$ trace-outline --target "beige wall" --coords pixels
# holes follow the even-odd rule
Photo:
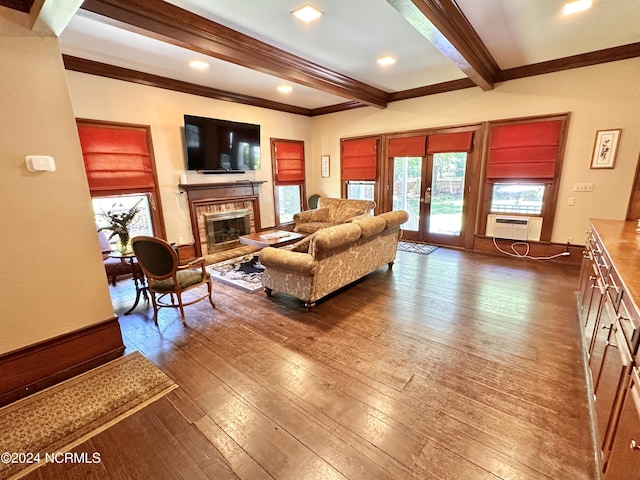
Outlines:
[[[588,218],[624,219],[626,213],[640,148],[640,59],[634,59],[517,80],[500,84],[493,90],[484,92],[476,88],[393,103],[383,110],[370,107],[318,117],[312,120],[311,158],[314,166],[309,171],[308,192],[339,195],[339,138],[344,137],[480,122],[490,120],[557,113],[571,112],[571,117],[552,241],[562,243],[570,236],[575,244],[584,244]],[[589,166],[597,129],[623,128],[616,164],[614,170],[591,170]],[[331,155],[331,177],[327,179],[320,178],[319,159],[321,155]],[[594,189],[592,193],[573,192],[573,184],[583,182],[594,183]],[[569,197],[575,197],[575,206],[568,206]]]
[[[269,141],[271,137],[304,140],[306,144],[307,168],[307,194],[340,195],[340,170],[339,139],[344,137],[482,122],[488,120],[571,112],[571,116],[556,218],[552,240],[563,244],[569,236],[578,244],[583,243],[588,217],[621,219],[625,217],[640,147],[640,90],[636,86],[640,73],[640,58],[501,83],[493,91],[483,92],[477,88],[391,103],[386,109],[367,108],[310,118],[225,102],[73,72],[66,72],[76,117],[151,125],[152,135],[169,241],[191,241],[191,231],[185,199],[177,191],[180,175],[185,173],[182,133],[183,113],[262,124],[262,169],[242,175],[207,175],[189,174],[189,182],[213,181],[262,180],[268,182],[261,187],[261,214],[264,228],[274,225]],[[623,128],[615,170],[593,170],[589,168],[596,129]],[[330,155],[331,177],[320,177],[320,155]],[[593,193],[573,192],[573,184],[587,182],[595,184]],[[575,206],[568,206],[569,197],[575,198]]]
[[[310,119],[306,117],[155,88],[70,71],[67,73],[73,106],[76,117],[134,124],[150,125],[159,184],[169,242],[191,242],[192,238],[188,208],[185,196],[180,194],[177,187],[180,182],[180,176],[185,174],[185,160],[183,134],[184,114],[261,124],[261,169],[243,174],[204,175],[193,172],[188,174],[188,183],[240,181],[244,180],[267,181],[260,188],[260,207],[262,227],[274,226],[274,212],[270,138],[285,138],[305,141],[308,157],[310,142]]]
[[[0,90],[3,99],[0,105],[0,201],[2,212],[0,231],[3,252],[0,273],[0,354],[4,353],[104,321],[114,317],[95,229],[86,178],[62,61],[56,37],[38,37],[30,32],[26,15],[18,12],[0,13]],[[26,170],[24,157],[29,154],[54,156],[57,168],[55,172],[31,173]]]

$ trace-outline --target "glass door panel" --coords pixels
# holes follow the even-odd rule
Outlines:
[[[392,209],[397,210],[406,210],[410,219],[403,226],[404,231],[403,239],[435,243],[443,245],[464,245],[463,228],[464,224],[467,159],[467,153],[441,153],[430,155],[425,158],[419,157],[393,157]]]
[[[465,184],[466,162],[467,153],[462,152],[457,153],[439,153],[433,155],[432,164],[432,175],[431,198],[429,217],[429,234],[457,236],[461,234],[462,226]]]
[[[408,239],[417,239],[420,231],[422,214],[421,209],[422,204],[423,168],[423,158],[419,157],[393,157],[393,187],[392,210],[403,210],[407,211],[409,215],[409,220],[402,226],[405,232],[404,236]]]

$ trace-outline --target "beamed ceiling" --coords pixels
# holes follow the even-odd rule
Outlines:
[[[640,2],[636,0],[593,0],[592,9],[563,17],[561,0],[320,0],[311,3],[323,13],[322,17],[306,25],[290,14],[307,1],[275,0],[89,0],[45,0],[43,7],[30,14],[48,24],[44,12],[77,4],[60,28],[60,20],[50,29],[59,35],[66,69],[303,115],[316,115],[365,106],[385,108],[390,102],[465,88],[493,89],[499,82],[640,56]],[[41,6],[26,0],[0,0],[0,5],[26,12]],[[195,58],[209,63],[207,70],[195,71],[186,65]],[[393,66],[381,67],[375,59],[389,54],[398,60]],[[275,89],[285,83],[293,88],[285,95]]]

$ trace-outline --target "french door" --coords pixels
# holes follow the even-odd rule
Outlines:
[[[467,152],[429,154],[424,157],[393,157],[389,159],[392,176],[392,208],[406,210],[409,214],[409,220],[404,226],[404,239],[443,245],[464,246],[467,208],[469,187],[467,171]]]

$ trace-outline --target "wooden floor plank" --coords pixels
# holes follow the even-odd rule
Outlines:
[[[165,398],[78,447],[90,451],[99,451],[105,460],[97,466],[48,466],[30,474],[29,479],[86,478],[239,478],[245,480],[338,478],[342,479],[597,480],[582,349],[574,292],[579,278],[577,266],[523,260],[442,248],[429,255],[399,252],[393,270],[383,267],[355,284],[319,302],[315,309],[307,313],[300,301],[279,293],[267,298],[262,291],[250,294],[226,284],[214,283],[215,311],[204,301],[187,308],[187,327],[182,326],[178,311],[162,309],[157,327],[145,303],[120,320],[127,351],[139,350],[181,386]],[[116,313],[123,313],[134,299],[130,282],[122,281],[110,288]]]

